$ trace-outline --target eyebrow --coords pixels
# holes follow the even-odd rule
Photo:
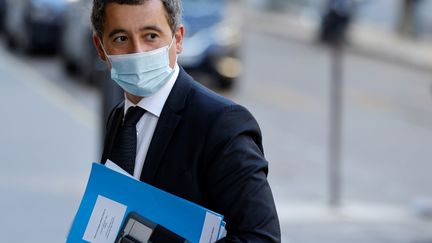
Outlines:
[[[155,25],[149,25],[151,26],[146,26],[139,29],[141,31],[152,30],[157,32],[162,33],[162,29],[159,27]]]
[[[138,30],[141,31],[146,31],[150,30],[155,31],[159,33],[162,33],[162,29],[157,26],[153,25],[149,26],[142,27]],[[111,31],[108,36],[110,38],[119,33],[125,33],[129,32],[124,29],[118,28]]]
[[[127,31],[123,29],[115,29],[111,31],[108,36],[110,38],[119,33],[126,33]]]

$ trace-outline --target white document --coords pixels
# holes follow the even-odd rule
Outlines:
[[[99,195],[97,199],[84,234],[83,240],[93,243],[114,243],[126,212],[127,206],[107,198]]]
[[[212,243],[217,241],[218,240],[218,236],[221,224],[221,217],[210,212],[206,212],[206,214],[205,218],[202,233],[201,231],[200,243]]]
[[[115,163],[110,160],[107,160],[105,164],[106,167],[112,170],[127,176],[136,180],[137,180],[137,179],[127,172],[122,168]]]
[[[227,233],[225,226],[226,226],[226,224],[224,221],[221,223],[221,227],[220,227],[218,240],[219,240],[226,237]]]

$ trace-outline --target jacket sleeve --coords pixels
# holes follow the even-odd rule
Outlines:
[[[243,107],[233,104],[225,109],[214,122],[209,134],[207,146],[209,150],[207,158],[206,179],[206,189],[210,195],[209,199],[211,208],[224,215],[227,226],[227,237],[219,242],[280,242],[280,226],[271,190],[267,180],[268,164],[264,157],[259,126],[251,114]]]

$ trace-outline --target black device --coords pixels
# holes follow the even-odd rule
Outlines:
[[[128,215],[116,239],[115,243],[189,243],[189,241],[160,225],[155,223],[144,217],[134,212],[128,213]]]

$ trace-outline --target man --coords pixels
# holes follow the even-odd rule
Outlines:
[[[225,216],[228,235],[220,242],[280,242],[280,228],[272,194],[266,178],[268,165],[264,158],[260,132],[257,122],[246,109],[212,92],[195,82],[177,63],[177,54],[181,53],[185,29],[181,22],[181,0],[94,0],[92,19],[95,32],[93,40],[101,59],[105,61],[111,70],[111,78],[125,90],[125,100],[112,111],[107,124],[107,131],[101,163],[111,160],[144,182],[203,206]]]

